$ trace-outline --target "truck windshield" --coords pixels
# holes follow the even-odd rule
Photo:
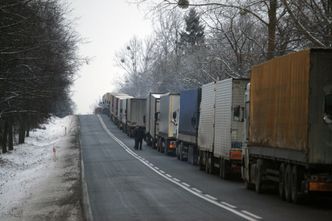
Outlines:
[[[332,94],[328,94],[327,96],[326,94],[325,101],[325,113],[330,116],[332,116]]]

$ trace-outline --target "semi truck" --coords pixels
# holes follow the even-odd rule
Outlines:
[[[118,127],[124,131],[126,131],[127,123],[127,108],[129,99],[134,97],[127,95],[120,95],[118,101],[118,117],[117,115],[118,121]]]
[[[232,174],[236,174],[240,175],[241,171],[243,138],[244,136],[244,115],[245,103],[243,98],[245,93],[245,88],[248,81],[247,79],[236,79],[230,78],[221,81],[213,82],[202,87],[202,99],[200,107],[200,117],[198,133],[199,163],[200,168],[209,173],[217,171],[222,178],[226,179]]]
[[[145,140],[147,144],[153,148],[156,148],[157,139],[157,135],[159,131],[159,122],[160,102],[160,98],[163,93],[150,93],[147,99],[146,115],[144,120],[145,122],[145,134],[146,132]]]
[[[178,122],[180,106],[180,95],[176,93],[168,93],[160,96],[160,106],[159,121],[158,140],[157,150],[166,154],[175,153],[176,147],[176,142],[178,127]]]
[[[291,53],[285,56],[277,57],[262,64],[254,66],[251,71],[251,79],[246,92],[247,112],[246,117],[248,132],[245,138],[247,144],[243,151],[243,158],[242,175],[247,188],[254,188],[259,194],[272,183],[278,190],[280,198],[297,203],[307,194],[332,192],[332,49],[308,49],[303,51]]]
[[[111,120],[115,123],[117,123],[118,115],[118,103],[119,97],[124,96],[127,94],[113,92],[111,93],[110,106],[110,114]]]
[[[176,155],[179,160],[186,160],[193,165],[197,164],[198,155],[197,140],[198,129],[199,117],[199,110],[201,99],[201,88],[196,88],[198,89],[194,89],[183,91],[181,91],[180,96],[180,107],[179,122],[177,139],[176,148]]]
[[[146,107],[147,107],[146,103],[147,99],[143,98],[130,98],[129,100],[128,98],[127,117],[127,126],[126,131],[128,135],[128,136],[132,137],[133,134],[133,130],[136,126],[145,128],[145,124],[144,120],[146,113]]]

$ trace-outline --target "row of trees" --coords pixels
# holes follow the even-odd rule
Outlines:
[[[1,0],[0,9],[0,129],[0,145],[3,153],[13,149],[13,141],[16,134],[19,136],[18,142],[23,144],[25,137],[29,135],[29,130],[37,127],[48,119],[53,114],[59,116],[63,116],[72,113],[73,103],[69,96],[70,92],[69,87],[73,81],[74,74],[77,69],[80,62],[76,53],[77,44],[79,40],[75,32],[72,31],[71,25],[65,18],[66,12],[65,7],[56,0]]]
[[[252,66],[277,56],[308,47],[332,47],[332,0],[259,0],[255,1],[247,0],[158,0],[152,1],[138,0],[137,3],[152,6],[155,31],[152,37],[142,40],[134,37],[116,56],[116,61],[126,72],[126,80],[120,85],[120,90],[132,95],[144,96],[151,91],[179,91],[187,88],[196,87],[214,80],[232,77],[239,78],[248,76]]]

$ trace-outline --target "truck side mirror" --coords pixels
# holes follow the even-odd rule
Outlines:
[[[159,112],[156,112],[154,116],[156,122],[158,120],[158,116]]]
[[[175,110],[173,113],[173,119],[176,120],[177,116],[177,114]]]

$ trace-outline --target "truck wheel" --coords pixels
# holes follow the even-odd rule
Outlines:
[[[209,155],[207,152],[205,155],[205,172],[208,173],[209,173]]]
[[[299,169],[295,164],[293,167],[292,165],[291,178],[291,201],[295,203],[299,203],[300,199],[299,195],[298,193],[300,188],[298,187],[300,186],[299,179],[300,181],[299,174]]]
[[[227,173],[228,172],[227,169],[227,164],[226,159],[225,161],[222,157],[220,160],[220,176],[222,179],[226,179],[228,178]]]
[[[279,176],[278,189],[279,197],[283,200],[285,200],[285,184],[284,180],[285,174],[285,165],[283,163],[280,165],[279,172]]]
[[[213,165],[212,158],[213,157],[211,153],[207,152],[206,155],[205,166],[205,170],[208,174],[212,174],[213,168],[212,169]]]
[[[166,139],[167,140],[163,140],[163,153],[166,155],[168,155],[168,149],[169,141]]]
[[[179,161],[180,159],[180,143],[177,143],[176,146],[176,156]]]
[[[203,152],[201,151],[199,151],[198,158],[198,165],[200,170],[203,170],[204,169],[203,164]]]
[[[258,193],[262,193],[262,181],[263,165],[263,161],[260,159],[258,159],[256,163],[256,169],[255,167],[256,171],[255,176],[256,176],[255,183],[255,191]]]
[[[285,200],[287,201],[291,201],[291,165],[289,164],[287,164],[285,172],[284,181],[284,188]]]
[[[183,153],[183,142],[181,142],[180,145],[180,160],[183,161],[184,160]]]

